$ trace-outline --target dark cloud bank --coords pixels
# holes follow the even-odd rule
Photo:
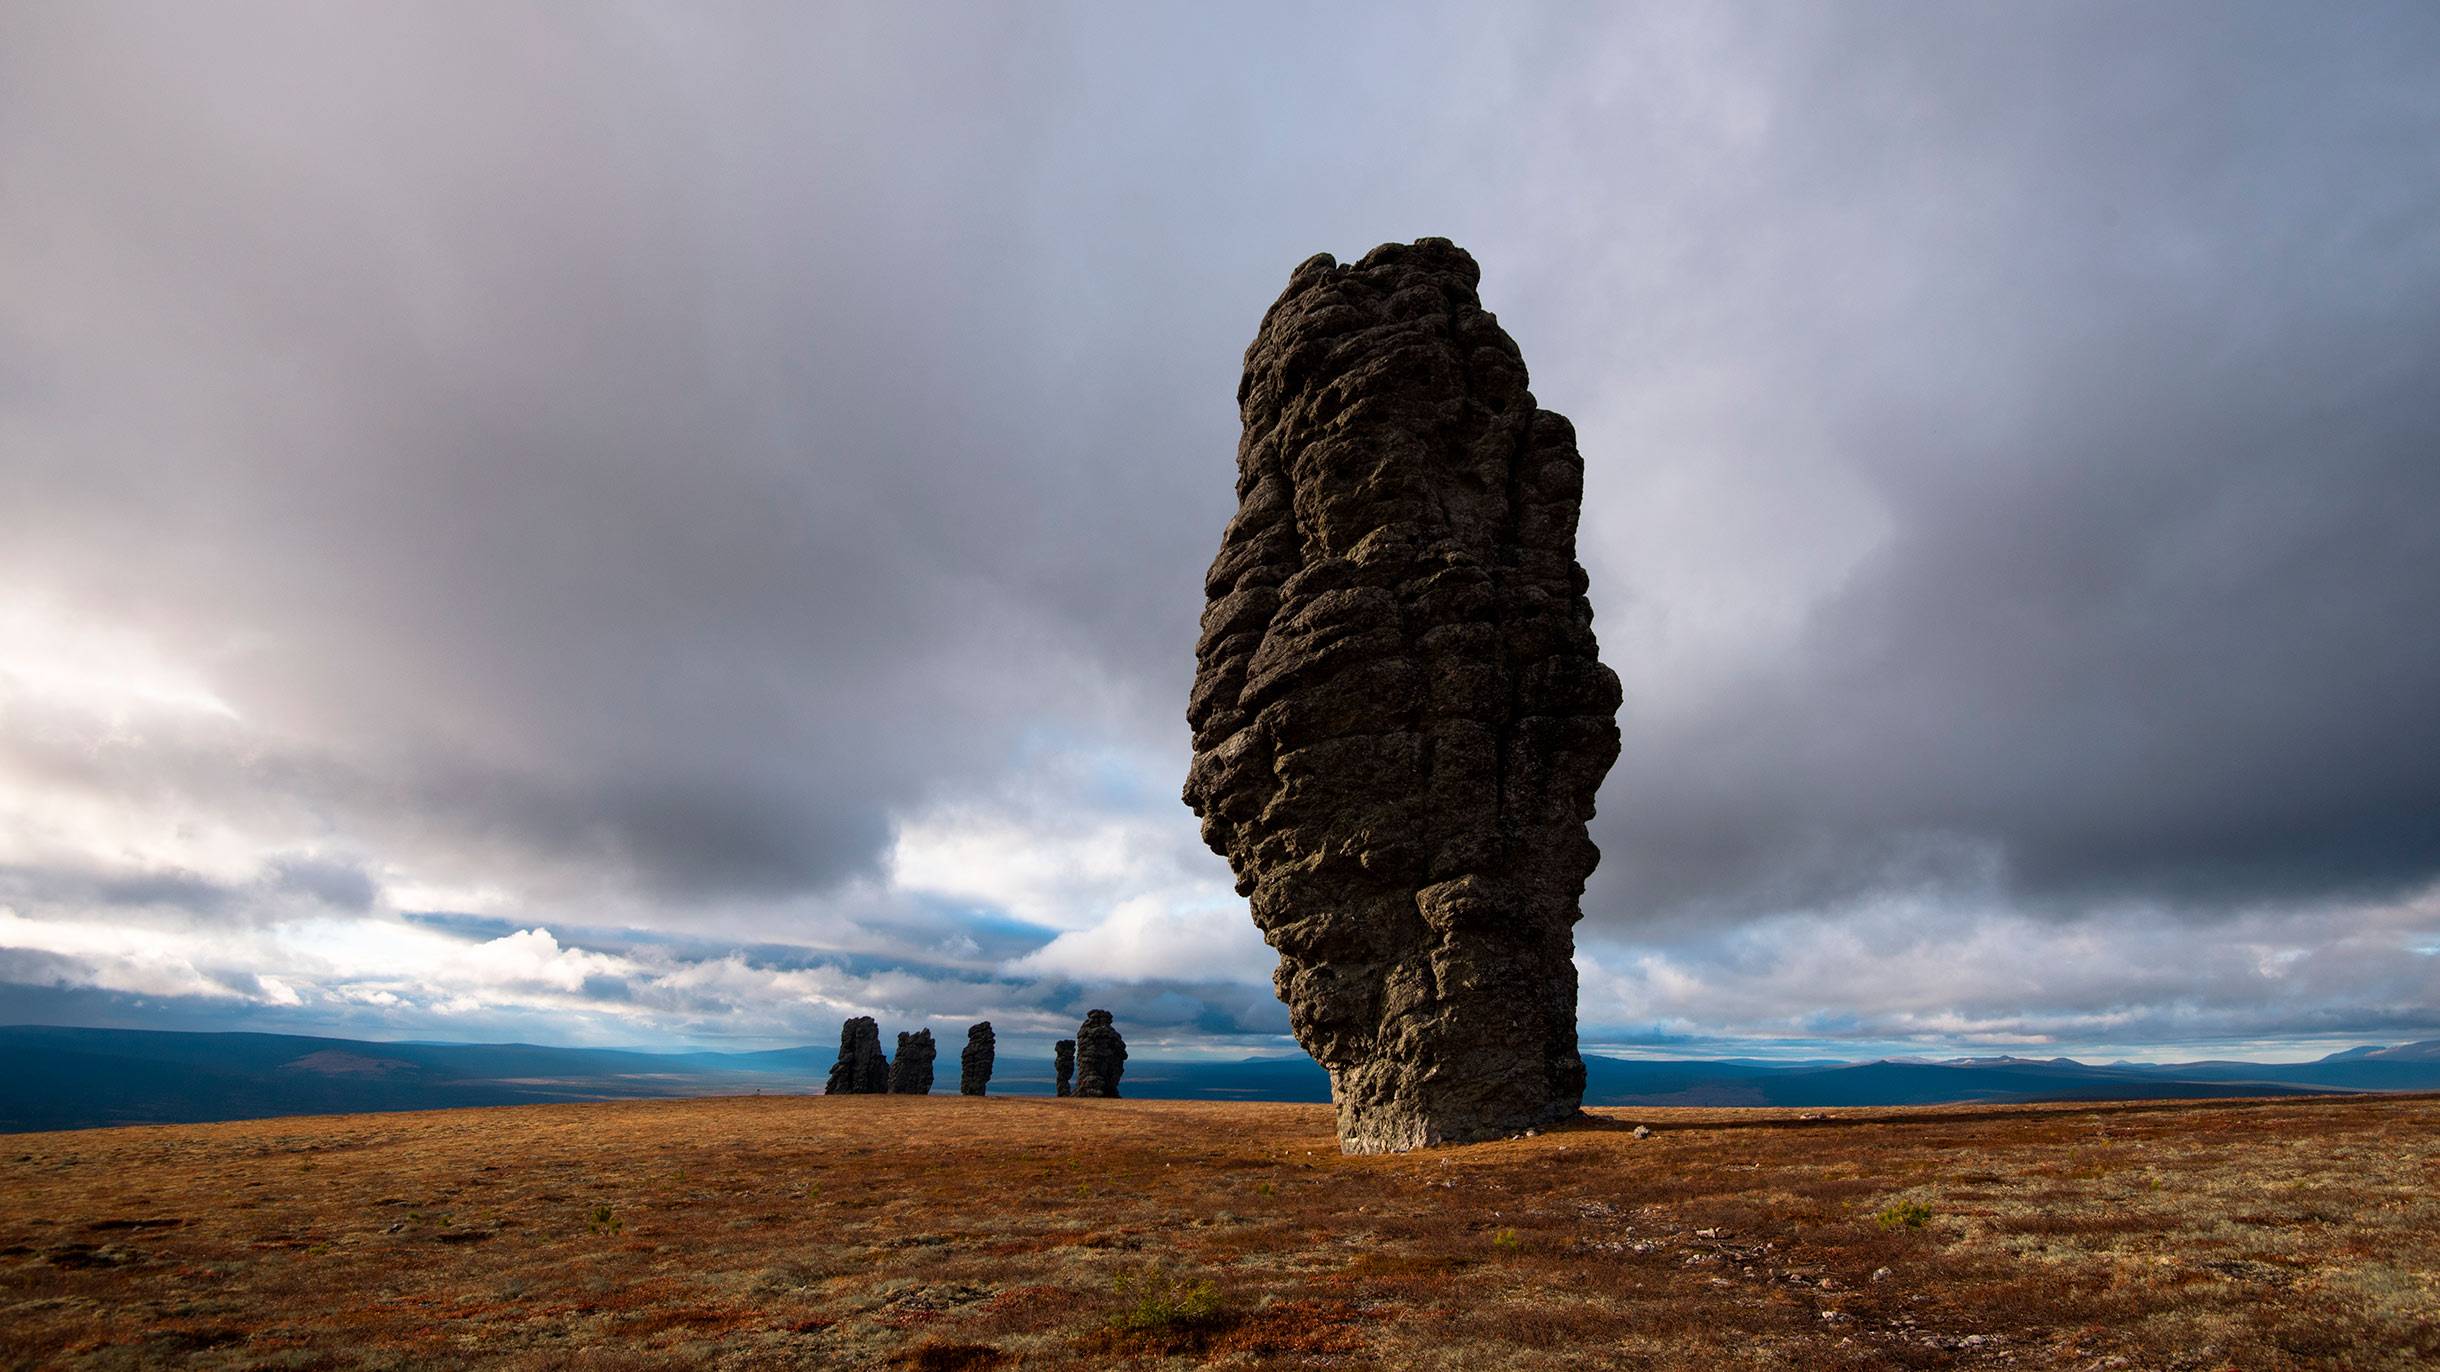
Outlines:
[[[2428,6],[1608,8],[1563,12],[1024,9],[162,6],[33,4],[0,21],[0,587],[37,625],[108,629],[205,685],[226,710],[128,715],[0,669],[0,787],[28,835],[0,855],[0,903],[20,922],[173,928],[232,959],[215,984],[260,1002],[232,929],[352,912],[369,920],[487,892],[486,918],[772,941],[909,968],[1052,1016],[1113,983],[1071,976],[1088,952],[1180,1031],[1276,1032],[1234,995],[1138,946],[1185,921],[1244,918],[1181,893],[1226,882],[1173,798],[1201,572],[1230,508],[1238,353],[1297,260],[1435,232],[1469,245],[1548,405],[1576,418],[1590,466],[1584,545],[1605,652],[1627,679],[1626,752],[1601,800],[1585,1017],[1622,1035],[2281,1037],[2438,1029],[2440,511],[2440,20]],[[973,815],[1054,830],[1030,905],[911,872],[908,839]],[[1918,965],[1932,990],[1897,1014],[1804,972]],[[114,956],[19,929],[24,984],[69,987]],[[1971,957],[2053,959],[2050,976],[1958,974]],[[987,888],[1015,839],[980,858],[934,844]],[[880,992],[796,994],[809,1022]],[[1113,912],[1150,882],[1167,912]]]

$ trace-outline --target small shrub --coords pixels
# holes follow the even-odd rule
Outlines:
[[[1881,1227],[1888,1230],[1921,1228],[1933,1217],[1933,1211],[1928,1204],[1918,1201],[1906,1201],[1892,1204],[1873,1216],[1874,1221]]]
[[[1499,1250],[1512,1252],[1522,1247],[1522,1241],[1514,1228],[1501,1228],[1494,1233],[1491,1240],[1492,1246]]]
[[[1114,1277],[1113,1288],[1123,1304],[1110,1320],[1110,1327],[1117,1332],[1165,1340],[1209,1331],[1225,1322],[1224,1302],[1217,1288],[1209,1281],[1190,1280],[1155,1266],[1133,1274],[1121,1273]]]
[[[589,1228],[591,1232],[600,1235],[618,1234],[623,1228],[623,1220],[615,1215],[611,1206],[607,1204],[601,1204],[594,1208],[589,1218]]]

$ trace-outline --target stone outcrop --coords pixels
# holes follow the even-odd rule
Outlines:
[[[960,1093],[969,1096],[983,1096],[993,1073],[996,1054],[996,1039],[993,1027],[987,1020],[969,1028],[966,1044],[961,1053]]]
[[[889,1068],[888,1091],[892,1094],[928,1094],[933,1086],[936,1048],[930,1029],[898,1034],[896,1059]]]
[[[1349,266],[1319,255],[1298,267],[1249,347],[1240,388],[1239,506],[1210,570],[1189,718],[1195,752],[1184,794],[1210,846],[1229,860],[1259,928],[1281,957],[1274,981],[1299,1041],[1331,1074],[1342,1148],[1365,1153],[1505,1136],[1574,1114],[1582,1098],[1572,931],[1597,850],[1586,835],[1597,789],[1618,754],[1619,681],[1599,660],[1575,540],[1584,471],[1568,421],[1536,406],[1518,348],[1480,304],[1473,258],[1443,239],[1380,247]]]
[[[1123,1038],[1115,1029],[1111,1012],[1096,1009],[1088,1012],[1075,1041],[1076,1080],[1074,1094],[1080,1097],[1117,1098],[1127,1053]]]
[[[1059,1040],[1055,1045],[1056,1096],[1065,1097],[1072,1095],[1072,1080],[1075,1064],[1076,1040]]]
[[[824,1094],[879,1094],[890,1090],[890,1064],[883,1055],[876,1021],[870,1017],[860,1016],[844,1020],[838,1057],[830,1071]]]

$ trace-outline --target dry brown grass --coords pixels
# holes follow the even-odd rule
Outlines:
[[[2440,1099],[1961,1110],[1596,1112],[1592,1124],[1507,1143],[1381,1159],[1340,1157],[1324,1106],[935,1097],[648,1101],[107,1130],[0,1138],[0,1359],[20,1367],[850,1367],[951,1369],[1137,1366],[1268,1368],[2408,1368],[2440,1361]]]

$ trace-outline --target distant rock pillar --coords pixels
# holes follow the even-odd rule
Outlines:
[[[890,1065],[882,1053],[877,1024],[871,1017],[857,1016],[843,1022],[839,1054],[829,1074],[824,1094],[876,1094],[888,1092],[890,1085]]]
[[[892,1094],[928,1094],[933,1086],[936,1049],[934,1040],[929,1029],[898,1034],[898,1055],[889,1072],[888,1092]]]
[[[1274,982],[1299,1043],[1330,1072],[1342,1148],[1361,1153],[1501,1137],[1574,1115],[1584,1094],[1572,932],[1598,852],[1587,833],[1597,791],[1619,752],[1620,681],[1599,659],[1576,538],[1586,470],[1569,421],[1537,406],[1518,347],[1480,303],[1476,261],[1444,238],[1381,246],[1350,265],[1319,254],[1298,267],[1249,346],[1239,389],[1238,507],[1210,569],[1188,717],[1194,754],[1184,791],[1208,845],[1229,860],[1254,921],[1280,958]]]
[[[1072,1094],[1072,1079],[1075,1066],[1076,1040],[1059,1040],[1055,1046],[1056,1096],[1067,1097]]]
[[[1110,1011],[1096,1009],[1089,1012],[1075,1041],[1076,1073],[1075,1094],[1080,1097],[1116,1098],[1120,1096],[1119,1083],[1127,1056],[1124,1040],[1115,1029]]]
[[[987,1021],[976,1024],[969,1029],[966,1044],[961,1054],[960,1094],[970,1096],[984,1096],[994,1069],[996,1053],[995,1033],[992,1024]]]

